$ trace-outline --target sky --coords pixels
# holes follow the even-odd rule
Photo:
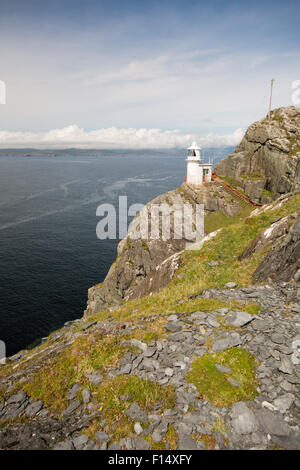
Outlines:
[[[0,85],[5,85],[5,104],[0,104],[0,147],[65,147],[76,146],[86,148],[155,148],[186,147],[195,139],[204,147],[213,146],[236,145],[249,124],[265,116],[268,109],[270,81],[274,77],[273,108],[292,105],[292,83],[300,78],[300,50],[299,27],[300,5],[298,1],[241,1],[147,0],[52,1],[0,0]]]

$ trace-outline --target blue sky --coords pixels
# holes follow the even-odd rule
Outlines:
[[[300,50],[299,29],[300,5],[298,1],[210,1],[108,1],[55,1],[51,2],[0,0],[0,79],[6,83],[6,104],[0,106],[0,146],[10,146],[14,143],[26,143],[37,142],[41,145],[60,143],[93,146],[106,146],[110,143],[121,146],[141,146],[143,139],[145,146],[163,146],[185,144],[193,136],[202,138],[202,144],[236,142],[245,128],[253,121],[264,116],[267,110],[270,78],[275,78],[273,107],[291,105],[291,82],[300,79]]]

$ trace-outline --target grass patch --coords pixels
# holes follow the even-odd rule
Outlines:
[[[272,193],[268,190],[267,189],[263,189],[261,196],[264,197],[262,196],[268,197],[272,197]]]
[[[254,181],[259,180],[263,180],[264,178],[262,174],[260,173],[250,173],[246,174],[240,174],[240,178],[244,179],[245,180],[250,180]]]
[[[167,321],[166,317],[161,317],[154,322],[150,322],[146,323],[142,328],[138,328],[128,335],[123,338],[127,340],[132,339],[137,339],[145,343],[149,343],[153,341],[156,341],[164,337],[165,333],[164,326]]]
[[[67,406],[66,395],[67,391],[73,384],[78,383],[84,385],[87,381],[85,374],[97,369],[100,373],[104,373],[110,367],[117,366],[121,357],[124,354],[125,348],[119,346],[119,339],[115,337],[103,337],[97,333],[77,340],[71,347],[66,350],[53,360],[49,361],[33,378],[34,379],[23,387],[26,392],[36,400],[40,399],[44,402],[45,406],[60,412]]]
[[[209,215],[204,217],[204,228],[206,234],[213,232],[220,228],[235,224],[239,222],[248,216],[252,210],[250,206],[240,201],[237,202],[241,202],[240,207],[240,211],[236,215],[231,217],[227,216],[221,211],[218,210],[213,212]]]
[[[132,402],[136,401],[143,410],[149,413],[156,403],[161,401],[161,412],[163,409],[174,408],[176,397],[174,390],[171,386],[164,388],[158,384],[150,381],[141,379],[136,376],[118,376],[118,377],[108,380],[100,385],[95,395],[98,402],[102,404],[103,408],[99,421],[106,419],[106,424],[109,428],[109,433],[114,441],[130,435],[133,431],[134,422],[127,417],[123,412],[129,407]],[[98,430],[96,421],[88,428],[87,432],[90,437]],[[120,400],[120,396],[124,394],[129,394],[130,398],[128,402]]]
[[[241,182],[239,180],[226,176],[224,176],[220,175],[220,178],[227,182],[232,186],[237,187],[241,186]]]
[[[219,415],[213,424],[212,428],[212,432],[218,432],[221,434],[227,433],[228,431],[228,429],[223,419],[222,419]]]
[[[222,407],[228,407],[241,400],[253,400],[257,394],[256,388],[257,384],[255,374],[255,366],[254,357],[245,350],[238,348],[233,348],[219,353],[211,354],[206,354],[192,363],[192,367],[187,376],[187,381],[194,384],[197,388],[201,397],[210,401],[217,406]],[[231,368],[232,372],[229,374],[224,374],[218,371],[214,364],[221,364]],[[237,387],[233,386],[226,378],[230,377],[238,382],[241,386]]]

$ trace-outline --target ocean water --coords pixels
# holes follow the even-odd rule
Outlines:
[[[96,208],[103,203],[111,203],[118,209],[118,196],[128,196],[128,205],[135,203],[146,203],[157,195],[176,188],[181,184],[185,176],[186,163],[184,153],[167,152],[163,155],[139,152],[99,153],[66,154],[25,156],[11,152],[9,156],[0,153],[0,340],[6,341],[7,355],[13,354],[63,325],[65,321],[81,317],[86,305],[88,288],[103,280],[116,255],[118,240],[99,240],[96,235],[96,225],[100,219],[96,215]]]

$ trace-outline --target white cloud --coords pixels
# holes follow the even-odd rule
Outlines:
[[[236,129],[232,134],[220,135],[211,132],[205,136],[200,136],[194,133],[185,133],[178,130],[168,130],[139,128],[141,129],[129,128],[118,129],[114,127],[88,131],[76,125],[71,125],[59,129],[55,129],[44,132],[34,132],[10,131],[4,130],[0,131],[0,147],[4,148],[11,147],[61,148],[73,147],[84,148],[117,148],[139,149],[188,147],[194,139],[203,147],[233,146],[239,143],[243,135],[243,129]]]

